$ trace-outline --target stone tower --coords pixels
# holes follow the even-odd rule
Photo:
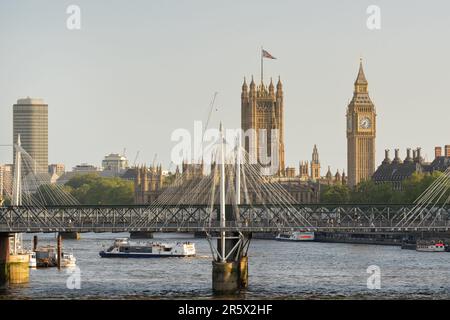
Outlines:
[[[272,78],[268,87],[262,82],[257,87],[252,77],[249,89],[245,79],[242,86],[241,99],[241,127],[243,131],[243,144],[245,149],[249,154],[250,160],[256,161],[264,167],[276,166],[277,170],[273,173],[279,176],[285,176],[284,125],[284,97],[281,80],[279,79],[275,90]],[[272,156],[272,141],[276,149],[277,155]],[[276,160],[277,163],[268,162],[268,159]]]
[[[299,176],[300,180],[305,181],[309,180],[310,179],[309,172],[309,166],[308,161],[301,161],[299,165]]]
[[[320,179],[321,175],[320,169],[321,169],[318,150],[316,145],[314,145],[312,156],[311,167],[310,165],[311,171],[311,179],[314,181],[316,181]]]
[[[352,187],[356,186],[361,181],[370,179],[375,170],[375,149],[376,127],[376,112],[375,107],[370,98],[368,92],[368,83],[365,76],[361,59],[358,75],[354,85],[354,92],[353,97],[347,108],[347,154],[348,176],[348,185]]]

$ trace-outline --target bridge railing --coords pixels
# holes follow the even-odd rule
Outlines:
[[[35,207],[0,207],[0,232],[22,232],[87,231],[103,232],[108,231],[116,232],[123,231],[190,231],[220,230],[220,224],[217,220],[218,207],[177,205],[153,207],[143,206],[70,206],[41,208]],[[422,212],[406,226],[399,223],[409,216],[412,207],[398,206],[346,206],[300,205],[289,210],[276,206],[244,206],[239,206],[239,221],[226,223],[225,229],[232,231],[242,230],[252,232],[277,232],[299,230],[379,230],[397,231],[407,228],[411,230],[425,230],[429,228],[444,230],[450,228],[450,210],[449,206],[437,209],[433,208]]]

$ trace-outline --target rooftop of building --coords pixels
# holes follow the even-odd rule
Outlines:
[[[17,104],[15,105],[46,105],[43,99],[39,98],[35,98],[27,97],[26,98],[22,98],[17,100]]]

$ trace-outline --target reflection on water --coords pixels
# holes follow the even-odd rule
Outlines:
[[[342,244],[277,242],[272,240],[252,240],[249,252],[249,290],[233,298],[247,299],[270,298],[279,299],[333,299],[356,298],[361,299],[384,298],[425,298],[450,299],[450,253],[426,253],[409,250],[402,250],[398,247]],[[74,252],[79,270],[81,289],[68,289],[67,283],[74,279],[77,274],[74,270],[59,270],[55,268],[30,270],[30,284],[12,287],[0,292],[0,298],[14,299],[49,298],[94,299],[122,298],[133,299],[213,298],[211,287],[211,253],[206,239],[189,239],[195,242],[198,256],[191,258],[143,259],[101,259],[97,253],[105,246],[109,246],[115,237],[127,237],[129,234],[82,234],[81,240],[64,240],[64,249]],[[381,290],[371,290],[367,289],[367,278],[371,275],[366,272],[369,265],[378,265],[381,270]],[[39,234],[39,245],[56,244],[54,234]],[[156,239],[171,238],[170,234],[158,234]],[[32,235],[25,235],[24,239],[30,247]],[[174,241],[182,239],[179,235]]]

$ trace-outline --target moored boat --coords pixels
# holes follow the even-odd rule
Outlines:
[[[275,239],[278,241],[313,241],[314,239],[314,232],[313,232],[294,231],[296,232],[286,233],[279,233]]]
[[[133,243],[128,241],[128,238],[117,238],[112,246],[105,250],[100,251],[99,255],[104,258],[111,258],[115,257],[124,258],[145,258],[168,257],[184,257],[195,256],[196,252],[194,243],[188,242],[166,243],[155,242],[141,243]]]
[[[416,251],[425,252],[444,252],[446,251],[446,247],[444,243],[441,241],[436,241],[438,242],[432,241],[430,242],[418,241],[416,247]]]
[[[52,246],[46,246],[38,248],[35,252],[36,256],[37,266],[38,268],[55,267],[57,266],[57,255],[56,248]]]
[[[67,253],[63,252],[61,256],[61,267],[75,267],[76,265],[76,259],[72,253]]]

